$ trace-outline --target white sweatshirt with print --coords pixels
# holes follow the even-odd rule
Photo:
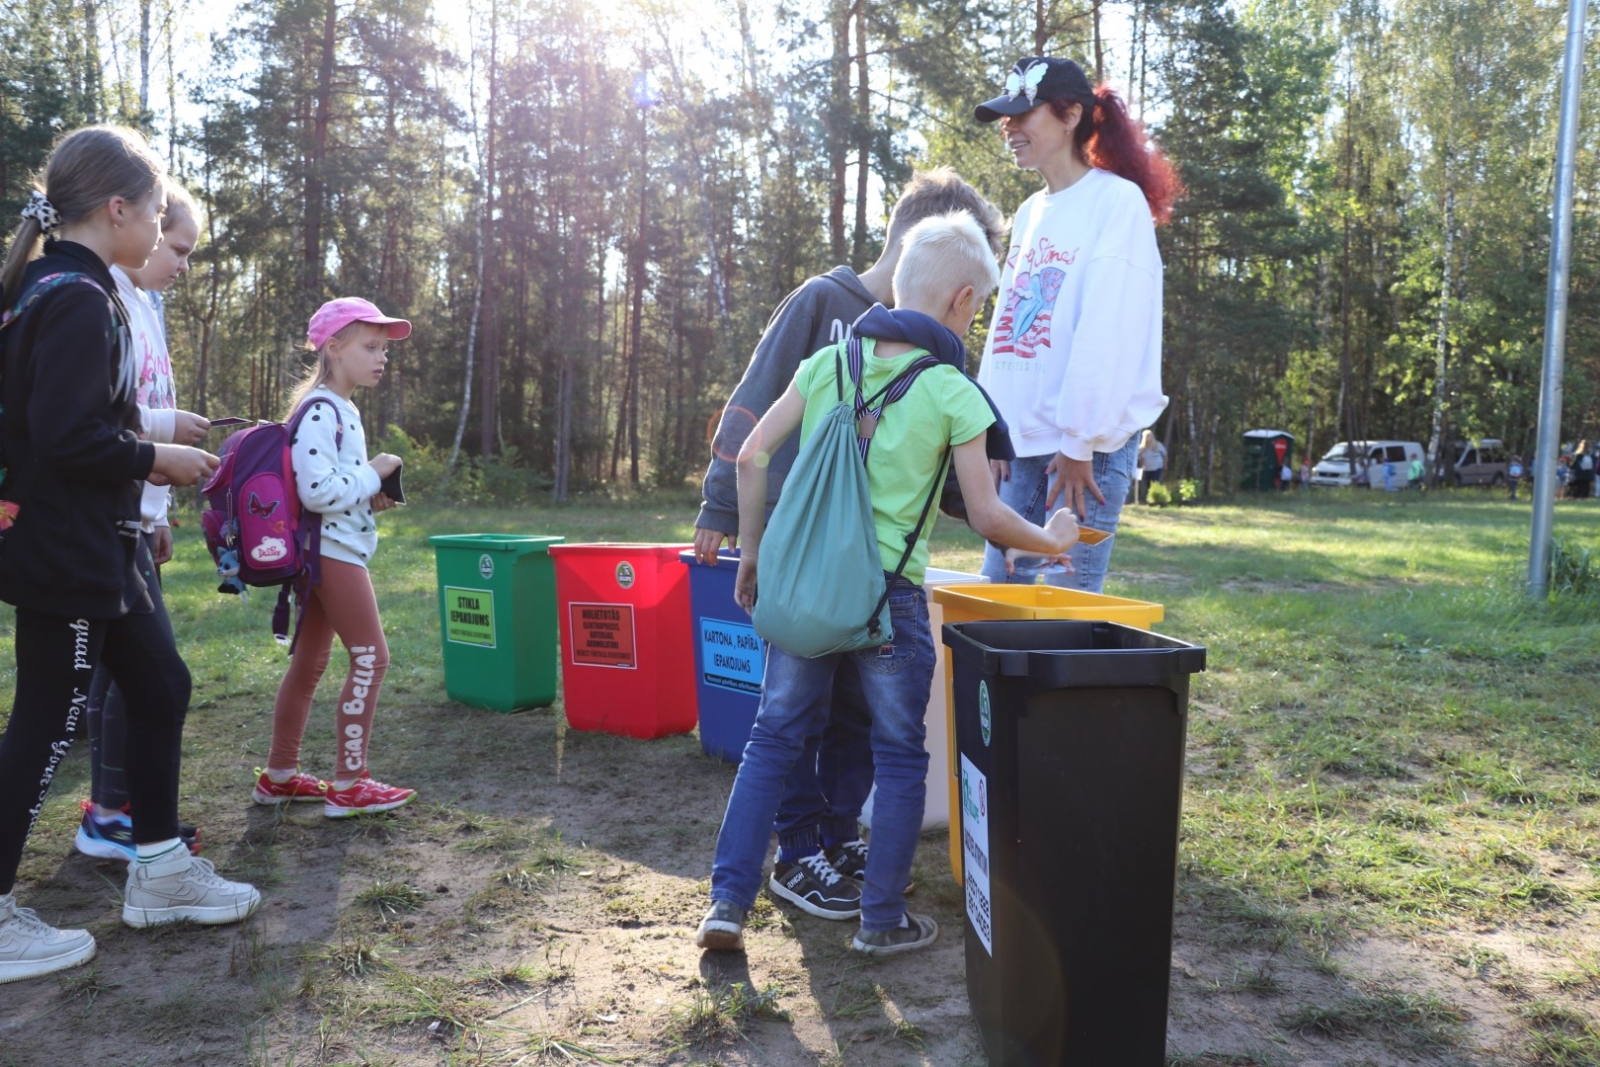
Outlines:
[[[1147,203],[1137,184],[1096,168],[1071,186],[1052,195],[1041,190],[1024,202],[1016,217],[978,380],[987,389],[1007,421],[1017,455],[1024,457],[1062,453],[1077,461],[1120,449],[1131,436],[1153,423],[1168,403],[1161,386],[1163,268]]]
[[[176,403],[174,379],[163,325],[147,294],[136,286],[122,268],[112,265],[111,271],[119,296],[129,315],[129,336],[138,373],[136,393],[144,436],[154,443],[171,443],[174,435]],[[170,487],[147,482],[141,486],[141,521],[146,534],[155,527],[168,525],[167,512],[170,499]]]
[[[321,553],[329,558],[366,567],[377,549],[378,536],[370,499],[381,490],[381,477],[369,464],[363,427],[356,406],[322,386],[310,391],[305,402],[311,405],[293,438],[291,451],[297,489],[304,509],[321,515]],[[335,411],[342,422],[342,443],[338,443]]]

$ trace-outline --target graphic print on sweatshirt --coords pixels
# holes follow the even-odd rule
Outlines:
[[[1056,249],[1048,239],[1041,239],[1037,247],[1020,256],[1014,247],[1007,264],[1015,273],[1002,310],[995,322],[993,356],[1013,355],[1023,359],[1035,359],[1039,349],[1051,347],[1052,323],[1056,304],[1066,277],[1066,269],[1076,261],[1077,249],[1064,253]]]

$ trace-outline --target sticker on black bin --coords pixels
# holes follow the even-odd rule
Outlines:
[[[960,789],[966,911],[975,931],[987,952],[992,958],[992,899],[990,891],[988,809],[987,778],[966,756],[962,754]]]

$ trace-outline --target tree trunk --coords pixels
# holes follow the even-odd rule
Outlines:
[[[649,183],[648,110],[640,109],[640,157],[639,212],[632,267],[633,276],[627,388],[624,411],[627,421],[631,484],[638,486],[640,479],[639,438],[638,433],[643,294],[646,282],[647,220]]]
[[[321,171],[326,154],[332,101],[337,39],[337,0],[326,0],[316,86],[312,136],[307,162],[305,185],[303,264],[304,268],[303,287],[308,305],[316,303],[322,294],[322,263],[324,255],[322,229],[325,194]]]
[[[484,208],[482,278],[484,347],[481,369],[481,401],[480,456],[487,458],[495,453],[499,404],[499,353],[497,349],[498,336],[495,303],[495,284],[498,271],[498,258],[494,248],[495,239],[494,208],[496,196],[496,118],[498,75],[497,66],[498,0],[491,0],[490,21],[490,44],[486,114],[485,204]]]
[[[151,0],[139,0],[139,110],[142,121],[149,109],[149,75],[151,48]]]
[[[870,88],[867,43],[867,0],[855,0],[857,84],[856,90],[857,176],[855,202],[855,222],[852,253],[852,268],[858,272],[866,270],[868,228],[867,211],[869,164],[875,125],[870,104]]]
[[[1443,439],[1445,424],[1448,414],[1448,337],[1453,287],[1455,194],[1451,181],[1449,149],[1447,145],[1444,163],[1443,265],[1436,339],[1436,380],[1435,399],[1428,453],[1428,463],[1436,485],[1441,477],[1449,473],[1440,462],[1441,447],[1447,454],[1453,451]],[[1453,455],[1448,455],[1444,464],[1453,468]]]
[[[828,218],[831,256],[836,264],[846,259],[845,209],[846,189],[846,175],[850,142],[851,111],[849,82],[850,70],[850,17],[855,5],[844,0],[835,0],[833,15],[833,52],[830,68],[830,88],[828,108],[827,136],[830,167],[829,208]]]

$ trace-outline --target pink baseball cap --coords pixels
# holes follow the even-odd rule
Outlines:
[[[388,337],[392,340],[402,340],[410,335],[412,327],[408,320],[384,316],[374,303],[361,298],[347,297],[326,302],[313,314],[308,327],[308,339],[313,348],[320,348],[338,331],[355,322],[366,322],[387,326]]]

